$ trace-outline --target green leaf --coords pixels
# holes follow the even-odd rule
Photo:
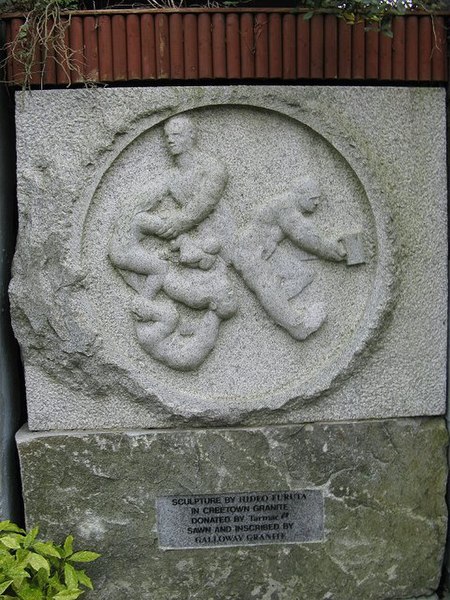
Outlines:
[[[2,568],[1,570],[3,579],[5,579],[4,573],[8,569],[15,566],[17,562],[16,556],[10,550],[6,548],[2,548],[2,550],[0,553],[0,561]],[[22,551],[18,550],[17,553]]]
[[[93,585],[90,577],[82,570],[77,570],[77,575],[79,584],[84,586],[88,588],[89,589],[93,590]]]
[[[27,532],[9,522],[0,522],[0,600],[76,600],[84,593],[83,589],[93,589],[92,581],[84,571],[76,568],[75,563],[87,563],[95,560],[101,556],[97,553],[90,551],[81,551],[73,553],[73,537],[68,535],[62,547],[50,541],[35,541],[39,531],[37,527]]]
[[[314,16],[314,12],[310,11],[311,12],[308,12],[303,15],[303,19],[305,20],[309,20]]]
[[[65,557],[71,556],[73,553],[73,541],[74,539],[72,535],[68,535],[65,540],[63,548],[65,553]]]
[[[52,598],[55,600],[76,600],[80,595],[84,593],[83,591],[79,590],[63,590],[57,594]]]
[[[3,594],[13,582],[13,580],[9,580],[9,581],[4,582],[0,584],[0,594]]]
[[[14,583],[16,586],[17,581],[20,581],[31,577],[31,575],[25,570],[24,565],[20,564],[16,566],[8,569],[8,578],[10,578],[14,579]]]
[[[95,552],[87,551],[79,551],[70,556],[68,560],[72,562],[91,562],[99,558],[101,555]]]
[[[49,587],[49,576],[47,572],[43,569],[40,569],[37,573],[37,577],[35,577],[35,584],[36,582],[38,588],[43,590],[47,590]]]
[[[27,564],[27,559],[30,553],[30,550],[26,548],[22,548],[16,551],[16,562],[20,564]]]
[[[10,535],[5,536],[0,538],[0,542],[4,544],[7,548],[13,549],[17,549],[21,548],[21,546],[19,542],[16,538],[11,535]]]
[[[78,580],[77,573],[74,567],[67,563],[64,566],[64,575],[66,586],[70,590],[78,589]]]
[[[33,543],[39,532],[39,528],[35,527],[27,533],[26,537],[24,539],[23,543],[24,547],[28,547]]]
[[[42,591],[27,582],[23,582],[20,588],[15,589],[18,597],[22,600],[44,600],[44,597]]]
[[[32,552],[28,558],[28,562],[34,570],[39,571],[39,569],[44,569],[50,576],[50,565],[48,561],[42,556],[38,554]]]
[[[38,553],[45,556],[50,556],[58,558],[61,558],[61,554],[59,550],[55,546],[52,542],[35,542],[33,545],[33,549]]]
[[[48,585],[49,591],[50,589],[52,593],[57,593],[61,591],[66,589],[66,587],[63,583],[60,576],[59,572],[53,575],[53,576],[49,578]]]
[[[28,558],[31,553],[27,553],[26,558],[19,563],[15,564],[13,567],[8,569],[9,578],[13,578],[15,581],[18,579],[30,578],[32,576],[25,570],[28,566]]]
[[[24,25],[22,25],[19,30],[18,35],[18,37],[19,39],[23,39],[27,37],[28,33],[28,27]]]
[[[15,524],[10,522],[11,521],[7,520],[5,521],[1,521],[0,524],[0,532],[5,531],[9,531],[26,534],[25,533],[25,531]]]

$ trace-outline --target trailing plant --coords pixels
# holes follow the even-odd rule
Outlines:
[[[141,6],[158,9],[173,8],[173,9],[186,7],[186,0],[146,0],[146,2],[142,2]],[[225,0],[221,1],[213,0],[205,0],[202,2],[197,4],[197,6],[201,6],[209,8],[217,8],[223,6],[228,7],[247,4],[252,0]],[[196,3],[191,3],[190,6],[194,7]]]
[[[25,20],[21,26],[17,36],[6,46],[7,53],[16,61],[23,73],[23,88],[30,87],[32,79],[36,74],[40,75],[42,88],[45,64],[50,52],[54,58],[55,62],[61,66],[68,76],[70,71],[79,69],[66,43],[66,30],[70,24],[70,16],[63,14],[67,11],[75,9],[79,6],[78,0],[7,0],[1,4],[4,12],[20,12],[24,14]]]
[[[28,12],[34,10],[40,12],[44,12],[47,10],[52,10],[51,4],[57,4],[62,9],[71,9],[76,8],[79,4],[79,0],[4,0],[1,2],[2,10],[7,11],[13,11]]]
[[[39,78],[43,88],[46,65],[49,55],[61,67],[70,82],[70,71],[74,71],[83,79],[81,72],[82,57],[75,57],[66,42],[66,31],[70,24],[70,11],[81,9],[95,9],[99,7],[116,8],[124,6],[158,8],[180,8],[188,5],[196,5],[192,0],[143,0],[136,2],[130,2],[126,0],[101,0],[97,2],[93,0],[0,0],[0,19],[2,14],[19,12],[24,15],[25,21],[21,26],[16,37],[5,46],[6,56],[0,66],[5,70],[8,60],[13,60],[18,67],[22,89],[29,89],[33,81]],[[243,5],[254,0],[196,0],[197,4],[210,7]]]
[[[75,600],[84,593],[85,589],[94,589],[91,580],[84,571],[74,566],[78,563],[87,563],[95,560],[101,555],[90,551],[73,551],[73,539],[71,535],[67,536],[62,546],[49,541],[41,541],[37,539],[39,528],[35,527],[28,532],[8,520],[0,522],[0,599],[43,600]]]

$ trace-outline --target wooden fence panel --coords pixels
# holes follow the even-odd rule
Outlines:
[[[61,52],[59,44],[37,52],[30,70],[32,86],[52,86],[94,82],[120,82],[159,79],[188,80],[203,79],[263,80],[278,79],[288,81],[311,79],[329,82],[355,80],[364,81],[447,82],[447,17],[416,14],[394,18],[392,37],[367,28],[363,22],[352,26],[331,14],[315,14],[310,20],[283,9],[215,9],[197,10],[181,9],[169,11],[143,10],[80,11],[72,16],[63,33],[68,53]],[[6,76],[12,84],[21,85],[25,77],[23,68],[14,56],[10,56]],[[16,16],[6,19],[6,40],[9,53],[24,20]],[[43,61],[45,65],[43,78],[40,71]]]

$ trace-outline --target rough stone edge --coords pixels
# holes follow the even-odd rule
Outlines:
[[[22,377],[18,346],[12,331],[7,290],[10,276],[11,264],[14,251],[17,213],[15,189],[15,143],[13,127],[14,122],[12,108],[12,100],[8,96],[6,88],[0,87],[0,94],[0,168],[0,337],[0,511],[0,518],[20,521],[24,518],[20,486],[19,463],[16,448],[14,444],[14,434],[24,421],[24,401],[22,393]]]

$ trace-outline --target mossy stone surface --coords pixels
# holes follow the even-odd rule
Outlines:
[[[382,600],[418,597],[432,594],[439,584],[446,532],[445,486],[447,474],[445,421],[440,418],[417,418],[243,429],[215,429],[211,430],[35,433],[22,430],[18,435],[28,526],[39,522],[43,535],[58,540],[72,532],[82,546],[102,552],[103,557],[89,568],[97,588],[87,597],[100,600]],[[163,551],[159,549],[154,501],[157,496],[255,491],[299,490],[308,488],[322,489],[325,502],[325,540],[313,543]]]

